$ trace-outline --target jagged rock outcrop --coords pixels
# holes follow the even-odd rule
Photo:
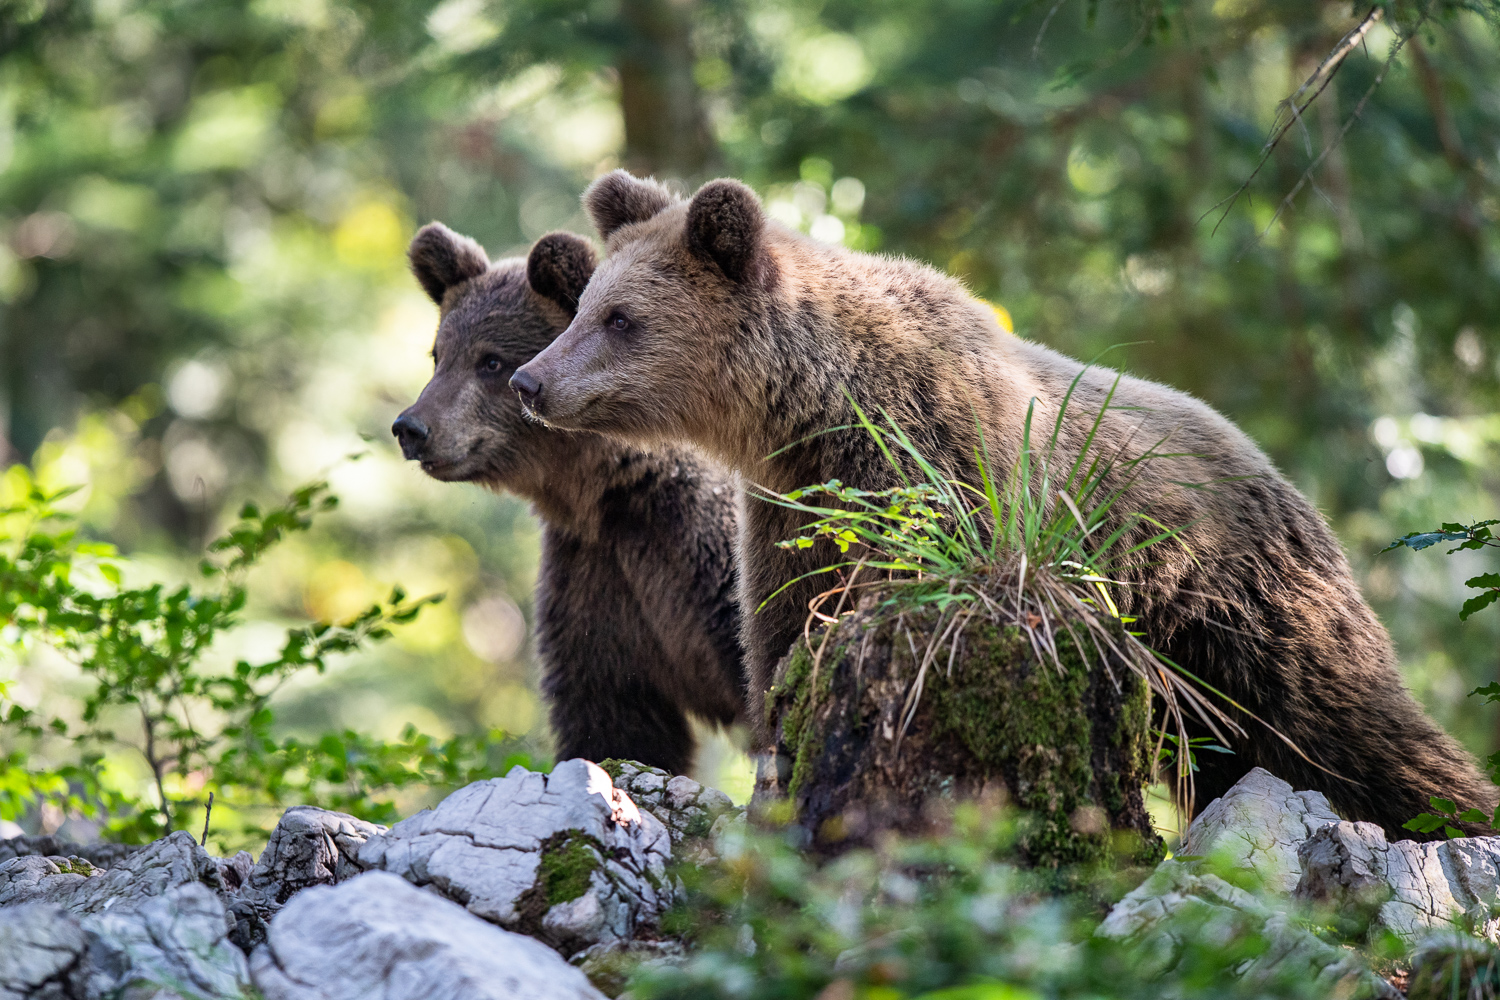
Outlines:
[[[1294,968],[1288,962],[1301,963],[1318,981],[1358,986],[1383,997],[1400,994],[1350,960],[1350,951],[1330,946],[1302,928],[1292,915],[1297,904],[1328,906],[1372,940],[1390,930],[1414,947],[1412,984],[1452,983],[1452,969],[1467,981],[1495,957],[1500,938],[1500,837],[1454,839],[1444,842],[1388,842],[1378,825],[1341,821],[1318,792],[1295,792],[1287,783],[1257,768],[1201,813],[1188,832],[1175,860],[1164,861],[1147,881],[1118,902],[1099,929],[1102,936],[1143,941],[1157,950],[1168,965],[1180,947],[1179,929],[1238,922],[1261,929],[1274,947],[1245,970],[1247,976]]]
[[[358,852],[370,838],[387,832],[388,828],[342,813],[309,806],[296,806],[286,811],[273,831],[266,847],[250,874],[248,887],[280,905],[285,903],[293,894],[313,885],[334,885],[364,871],[357,862]]]
[[[561,762],[547,775],[516,767],[504,778],[477,782],[454,793],[432,810],[425,810],[371,839],[358,851],[361,866],[389,871],[465,906],[470,912],[501,927],[534,936],[573,960],[656,937],[660,918],[677,893],[665,870],[672,854],[669,830],[650,811],[641,811],[599,766],[581,759]]]
[[[363,871],[356,861],[358,851],[370,837],[384,833],[388,828],[342,813],[304,805],[288,808],[276,825],[259,860],[250,865],[249,855],[243,852],[234,859],[236,877],[225,903],[235,922],[231,940],[248,954],[266,939],[267,923],[295,893],[312,886],[337,884]]]
[[[1299,847],[1303,874],[1295,890],[1298,898],[1372,908],[1375,923],[1412,943],[1432,932],[1446,930],[1459,923],[1494,944],[1500,941],[1500,837],[1462,838],[1441,842],[1387,841],[1382,830],[1373,824],[1340,821],[1321,828]]]
[[[180,831],[128,855],[107,871],[77,857],[18,855],[0,865],[0,998],[36,1000],[101,1000],[123,996],[228,1000],[245,996],[250,982],[244,954],[229,941],[231,921],[221,897],[227,891],[222,868],[234,865],[211,857],[187,834]]]
[[[1195,819],[1176,854],[1183,856],[1212,857],[1215,862],[1251,874],[1267,890],[1289,894],[1295,889],[1301,874],[1298,847],[1318,830],[1340,819],[1320,792],[1294,791],[1289,784],[1256,766],[1223,796],[1212,801]]]
[[[615,787],[627,794],[639,809],[649,812],[661,821],[670,834],[674,848],[708,838],[721,817],[743,814],[722,791],[703,785],[684,775],[675,775],[631,761],[604,761],[601,766],[610,776]]]
[[[254,952],[251,964],[254,983],[267,1000],[480,1000],[603,1000],[581,971],[569,966],[553,950],[531,938],[495,927],[446,899],[418,889],[393,875],[377,870],[335,886],[315,887],[295,895],[273,921],[268,941]]]
[[[142,846],[111,843],[79,844],[54,835],[25,835],[0,841],[0,864],[17,856],[80,857],[101,869],[113,868],[132,854],[141,850]]]
[[[1173,968],[1188,943],[1217,940],[1231,941],[1250,932],[1262,934],[1270,947],[1241,969],[1241,979],[1248,984],[1266,983],[1285,978],[1313,981],[1326,988],[1328,996],[1364,995],[1399,1000],[1401,994],[1385,981],[1372,973],[1354,953],[1321,940],[1286,913],[1268,906],[1255,896],[1212,874],[1197,873],[1194,864],[1169,860],[1161,863],[1148,880],[1115,906],[1097,931],[1103,937],[1139,941],[1152,960],[1140,970],[1147,976]]]

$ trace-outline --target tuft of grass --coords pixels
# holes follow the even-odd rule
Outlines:
[[[846,558],[786,582],[768,601],[801,579],[835,573],[838,582],[812,600],[803,637],[810,643],[814,622],[829,625],[813,663],[814,673],[850,596],[875,590],[893,611],[931,603],[941,615],[902,709],[902,734],[913,718],[932,664],[951,657],[965,627],[985,621],[1021,627],[1039,660],[1064,671],[1057,640],[1065,633],[1086,659],[1090,649],[1108,671],[1118,662],[1144,679],[1182,745],[1187,745],[1186,717],[1199,719],[1219,743],[1245,731],[1216,704],[1218,700],[1254,715],[1147,645],[1114,596],[1132,585],[1120,572],[1147,550],[1167,543],[1186,546],[1181,536],[1187,526],[1165,526],[1144,512],[1124,509],[1128,490],[1145,463],[1165,455],[1159,442],[1134,459],[1096,449],[1098,433],[1118,387],[1118,375],[1075,456],[1062,453],[1058,447],[1064,420],[1083,371],[1066,393],[1049,433],[1040,441],[1034,433],[1035,398],[1027,408],[1019,456],[1005,475],[999,475],[978,422],[979,442],[974,451],[979,483],[959,482],[936,467],[889,414],[881,410],[877,423],[848,396],[861,427],[872,436],[902,485],[870,492],[833,480],[780,494],[765,490],[763,499],[813,517],[798,536],[778,544],[800,550],[830,540]],[[1155,758],[1173,763],[1180,796],[1191,815],[1193,771],[1188,755],[1164,753],[1160,744]],[[823,609],[836,595],[839,601],[831,615]]]

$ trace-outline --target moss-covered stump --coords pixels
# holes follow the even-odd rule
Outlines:
[[[999,798],[1021,810],[1018,847],[1027,863],[1051,868],[1110,859],[1147,863],[1158,859],[1163,847],[1150,822],[1142,794],[1150,774],[1150,701],[1146,683],[1120,663],[1078,654],[1064,628],[1054,628],[1059,659],[1038,658],[1023,629],[976,619],[932,649],[940,617],[934,609],[896,615],[888,609],[862,610],[842,619],[823,650],[825,631],[797,644],[779,666],[766,700],[767,722],[776,739],[773,757],[761,767],[757,805],[787,800],[795,823],[809,833],[813,847],[830,852],[869,842],[879,831],[929,832],[953,802],[968,797]]]

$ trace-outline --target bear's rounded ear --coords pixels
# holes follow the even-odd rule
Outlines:
[[[666,188],[652,180],[641,180],[621,169],[616,169],[594,181],[583,194],[583,203],[601,238],[607,240],[617,230],[623,226],[648,220],[676,202],[677,198]]]
[[[748,186],[733,179],[718,179],[705,184],[695,195],[688,208],[686,235],[690,251],[717,264],[726,276],[736,282],[743,280],[752,270],[762,251],[764,219],[758,198]]]
[[[455,285],[485,273],[491,265],[485,251],[474,240],[456,233],[441,223],[434,222],[423,227],[412,240],[408,250],[408,258],[414,275],[430,297],[440,306],[447,290]]]
[[[561,306],[570,315],[576,314],[579,300],[596,267],[597,259],[594,249],[586,240],[572,233],[556,232],[542,237],[531,249],[527,262],[527,279],[533,290]]]

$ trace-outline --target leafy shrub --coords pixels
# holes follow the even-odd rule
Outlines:
[[[1159,544],[1183,544],[1180,527],[1164,526],[1144,512],[1126,510],[1127,492],[1139,471],[1158,455],[1159,441],[1134,458],[1095,449],[1095,440],[1115,393],[1112,385],[1073,456],[1059,449],[1061,433],[1078,386],[1091,365],[1074,377],[1050,429],[1034,430],[1035,400],[1028,406],[1016,465],[1002,476],[981,434],[974,452],[978,483],[957,481],[935,466],[886,412],[878,424],[850,398],[859,426],[873,438],[902,485],[879,491],[857,489],[835,480],[764,498],[810,517],[798,537],[778,543],[785,548],[808,549],[822,540],[832,541],[846,558],[808,574],[839,573],[843,579],[820,596],[840,598],[832,617],[816,607],[813,616],[830,623],[829,642],[851,593],[875,587],[891,611],[930,604],[952,618],[939,618],[940,646],[974,620],[1021,628],[1039,658],[1062,670],[1057,639],[1065,633],[1088,664],[1091,650],[1102,659],[1108,654],[1144,681],[1168,726],[1185,739],[1186,715],[1205,725],[1215,749],[1244,730],[1217,704],[1220,700],[1259,722],[1256,716],[1144,643],[1113,598],[1133,557]],[[1191,802],[1192,756],[1172,753],[1159,740],[1155,759],[1173,766],[1184,799]],[[915,708],[915,695],[903,714],[903,731]],[[926,667],[912,689],[921,692]]]
[[[1459,523],[1445,523],[1435,531],[1410,533],[1394,541],[1381,552],[1386,552],[1403,547],[1418,551],[1440,543],[1457,542],[1446,554],[1451,555],[1458,552],[1500,546],[1500,538],[1495,537],[1491,530],[1500,520],[1486,520],[1467,525]],[[1459,612],[1460,620],[1467,620],[1471,615],[1500,600],[1500,572],[1480,574],[1464,582],[1467,587],[1479,589],[1480,593],[1465,601]]]
[[[1253,918],[1219,920],[1181,919],[1163,931],[1176,942],[1175,960],[1165,965],[1160,938],[1122,942],[1094,936],[1105,903],[1123,889],[1107,875],[1089,891],[1059,896],[1040,891],[1035,875],[1003,862],[1018,835],[1016,815],[983,810],[970,804],[956,810],[954,832],[940,839],[889,840],[876,850],[854,851],[820,867],[776,834],[737,830],[720,837],[721,860],[710,867],[683,871],[689,898],[675,917],[675,929],[687,928],[689,955],[680,965],[644,964],[634,971],[629,990],[636,1000],[1014,1000],[1109,998],[1327,998],[1331,983],[1318,981],[1294,961],[1251,982],[1238,975],[1248,960],[1275,954],[1276,946]],[[1358,996],[1347,979],[1332,995]]]
[[[219,637],[240,624],[247,597],[243,574],[288,533],[308,530],[314,515],[338,504],[323,482],[305,486],[269,512],[250,504],[199,565],[206,586],[125,585],[126,562],[110,545],[84,540],[59,504],[71,491],[47,493],[26,478],[25,500],[0,512],[0,636],[15,651],[43,643],[74,661],[91,686],[77,707],[77,724],[20,707],[0,684],[0,818],[12,819],[46,802],[100,821],[107,837],[143,842],[203,819],[208,797],[241,822],[239,830],[217,834],[222,843],[253,838],[286,806],[308,802],[385,823],[396,816],[391,794],[406,789],[455,787],[527,762],[499,730],[440,741],[409,728],[392,744],[346,730],[308,741],[274,737],[273,695],[293,677],[308,670],[323,673],[330,658],[383,641],[442,596],[410,600],[401,588],[346,622],[313,624],[288,630],[277,656],[261,663],[240,659],[225,670],[211,671],[201,662]],[[151,772],[151,791],[141,795],[105,778],[106,753],[120,747],[139,754]]]

